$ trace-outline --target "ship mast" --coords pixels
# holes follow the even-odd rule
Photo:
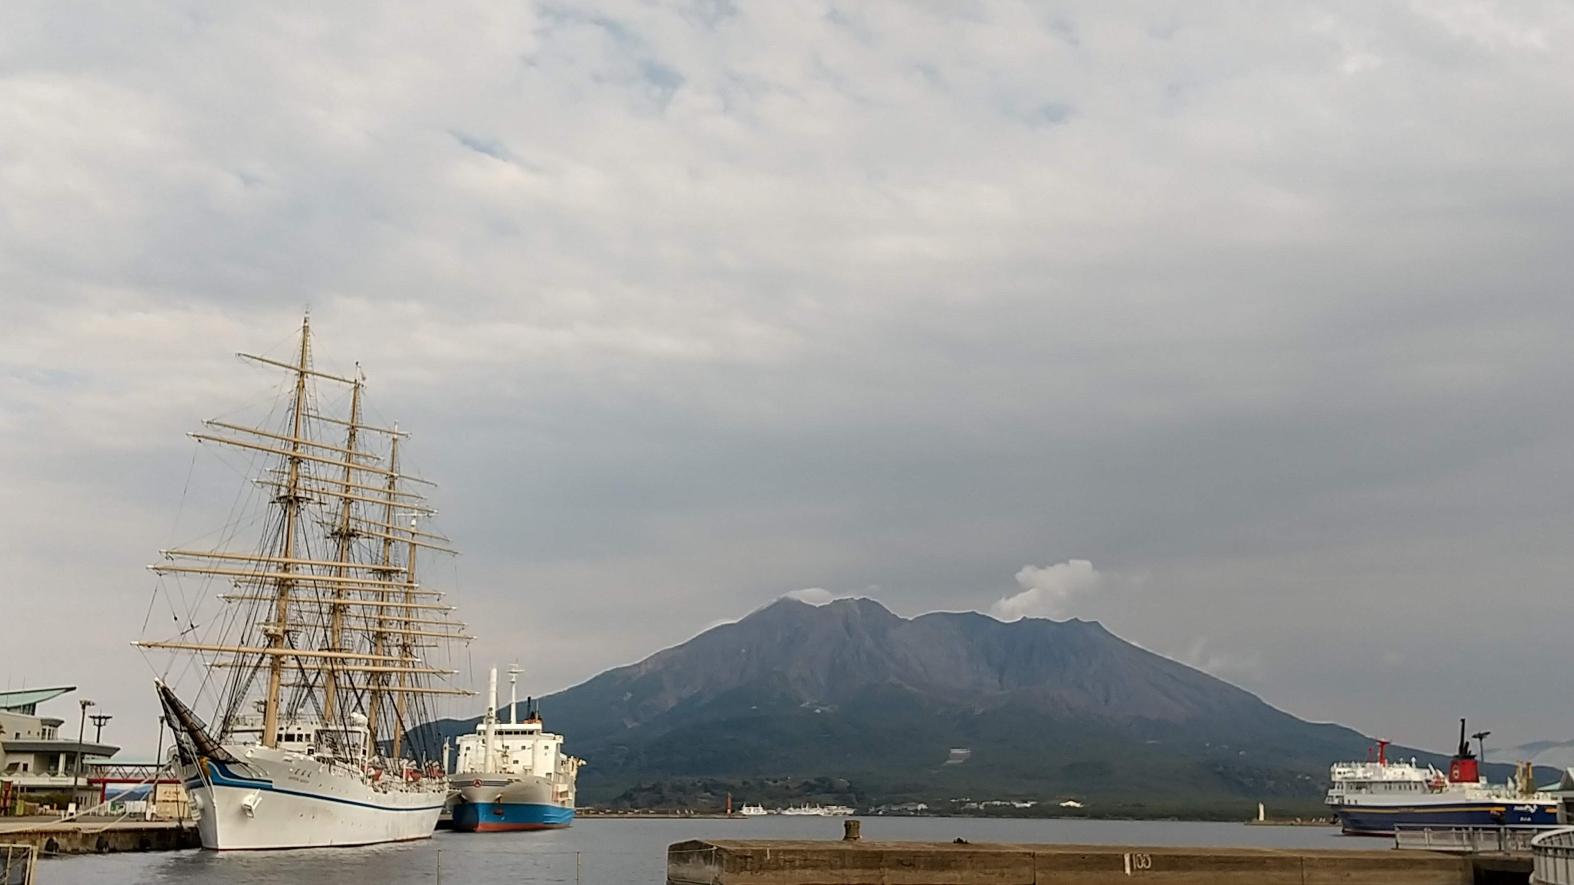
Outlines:
[[[416,590],[416,574],[415,569],[417,545],[413,536],[408,541],[405,565],[405,590],[402,610],[401,635],[401,654],[413,660],[410,632],[410,620],[414,615],[413,607]],[[402,670],[398,675],[399,690],[395,697],[395,727],[392,744],[392,756],[399,759],[403,735],[406,727],[405,716],[409,696],[407,674]],[[412,513],[410,517],[410,530],[414,531],[417,515]]]
[[[508,670],[510,686],[510,725],[518,725],[517,712],[517,678],[521,671],[516,661]]]
[[[482,770],[491,771],[495,768],[493,761],[496,738],[497,713],[496,709],[497,687],[497,669],[494,665],[490,670],[487,707],[485,717],[484,746],[484,761]]]
[[[397,486],[399,463],[399,444],[403,434],[399,433],[396,424],[391,435],[388,473],[385,479],[384,515],[383,522],[391,530],[394,525],[398,491]],[[374,749],[377,744],[385,680],[383,673],[371,676],[368,709],[369,746]],[[387,598],[379,598],[375,615],[376,622],[372,638],[372,652],[381,655],[391,626],[387,621]],[[393,544],[397,537],[389,531],[378,534],[382,541],[380,560],[383,570],[377,574],[383,579],[389,579],[394,574],[393,561]]]
[[[336,544],[337,577],[342,580],[348,577],[349,566],[356,532],[352,524],[352,504],[354,489],[353,472],[362,403],[363,380],[357,368],[356,379],[352,388],[350,413],[344,449],[345,463],[341,482],[343,489],[340,499],[340,519],[334,533]],[[345,585],[341,583],[334,586],[334,602],[330,614],[330,624],[327,648],[332,651],[342,651],[346,606],[338,604],[346,598]],[[339,688],[336,668],[330,665],[324,673],[324,723],[331,725],[337,722]]]
[[[284,512],[282,561],[277,565],[282,575],[276,582],[276,624],[262,628],[274,653],[269,655],[269,670],[267,692],[265,699],[261,740],[264,747],[276,746],[279,715],[279,700],[285,656],[277,652],[284,647],[288,633],[290,596],[295,555],[295,538],[301,502],[300,486],[301,450],[301,437],[306,409],[306,386],[310,348],[309,315],[303,319],[295,381],[290,448],[285,489],[280,499]]]

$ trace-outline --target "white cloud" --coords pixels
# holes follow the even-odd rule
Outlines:
[[[1040,617],[1057,618],[1066,616],[1069,603],[1075,598],[1097,591],[1105,582],[1105,577],[1095,569],[1089,560],[1074,559],[1047,566],[1026,565],[1016,575],[1016,581],[1023,589],[1018,593],[1003,598],[991,606],[990,614],[999,619],[1010,621],[1026,617]]]
[[[784,594],[785,598],[792,599],[816,606],[821,606],[829,603],[841,597],[824,588],[812,587],[793,591]]]

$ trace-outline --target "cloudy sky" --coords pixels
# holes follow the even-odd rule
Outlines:
[[[195,459],[185,432],[269,394],[275,378],[234,358],[237,349],[283,355],[309,306],[324,369],[365,366],[376,413],[412,429],[414,461],[441,482],[442,525],[466,551],[454,567],[478,665],[519,656],[535,692],[564,687],[790,593],[871,595],[903,615],[945,608],[1099,620],[1122,636],[1235,681],[1295,714],[1442,749],[1465,714],[1506,740],[1569,737],[1566,625],[1574,620],[1574,415],[1570,395],[1574,262],[1574,12],[1565,2],[759,3],[630,2],[385,4],[6,3],[0,15],[0,665],[6,684],[77,683],[118,717],[106,734],[147,755],[153,738],[150,668],[134,650],[156,581],[141,567],[214,514],[182,492]]]

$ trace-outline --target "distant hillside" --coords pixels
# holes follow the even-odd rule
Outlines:
[[[1489,754],[1495,758],[1532,761],[1535,765],[1556,769],[1560,772],[1574,767],[1574,741],[1535,741],[1499,751],[1494,750]],[[1543,784],[1551,782],[1550,780],[1541,780]]]
[[[601,801],[658,793],[681,796],[689,783],[738,783],[757,778],[842,778],[861,803],[956,797],[1047,799],[1088,796],[1129,808],[1168,809],[1278,801],[1313,808],[1325,788],[1327,768],[1335,760],[1364,758],[1373,741],[1345,727],[1302,721],[1213,676],[1134,646],[1092,622],[1028,619],[1007,623],[976,613],[934,613],[907,620],[868,599],[841,600],[819,607],[785,598],[733,624],[720,626],[630,666],[617,668],[541,701],[549,727],[566,735],[569,750],[591,762],[581,775],[581,801]],[[427,725],[446,736],[473,730],[476,720]],[[1398,749],[1394,752],[1442,763],[1437,755]]]

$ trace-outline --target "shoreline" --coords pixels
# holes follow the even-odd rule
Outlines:
[[[1133,822],[1155,822],[1231,824],[1262,827],[1335,827],[1338,823],[1332,819],[1301,818],[1264,820],[1175,815],[1144,817],[1124,815],[1046,815],[1042,816],[1022,815],[908,814],[872,814],[856,813],[851,815],[799,815],[799,817],[833,820],[917,819],[949,820]],[[576,810],[575,822],[600,819],[609,820],[746,820],[784,817],[780,814],[746,815],[739,813],[664,811],[600,811]]]

